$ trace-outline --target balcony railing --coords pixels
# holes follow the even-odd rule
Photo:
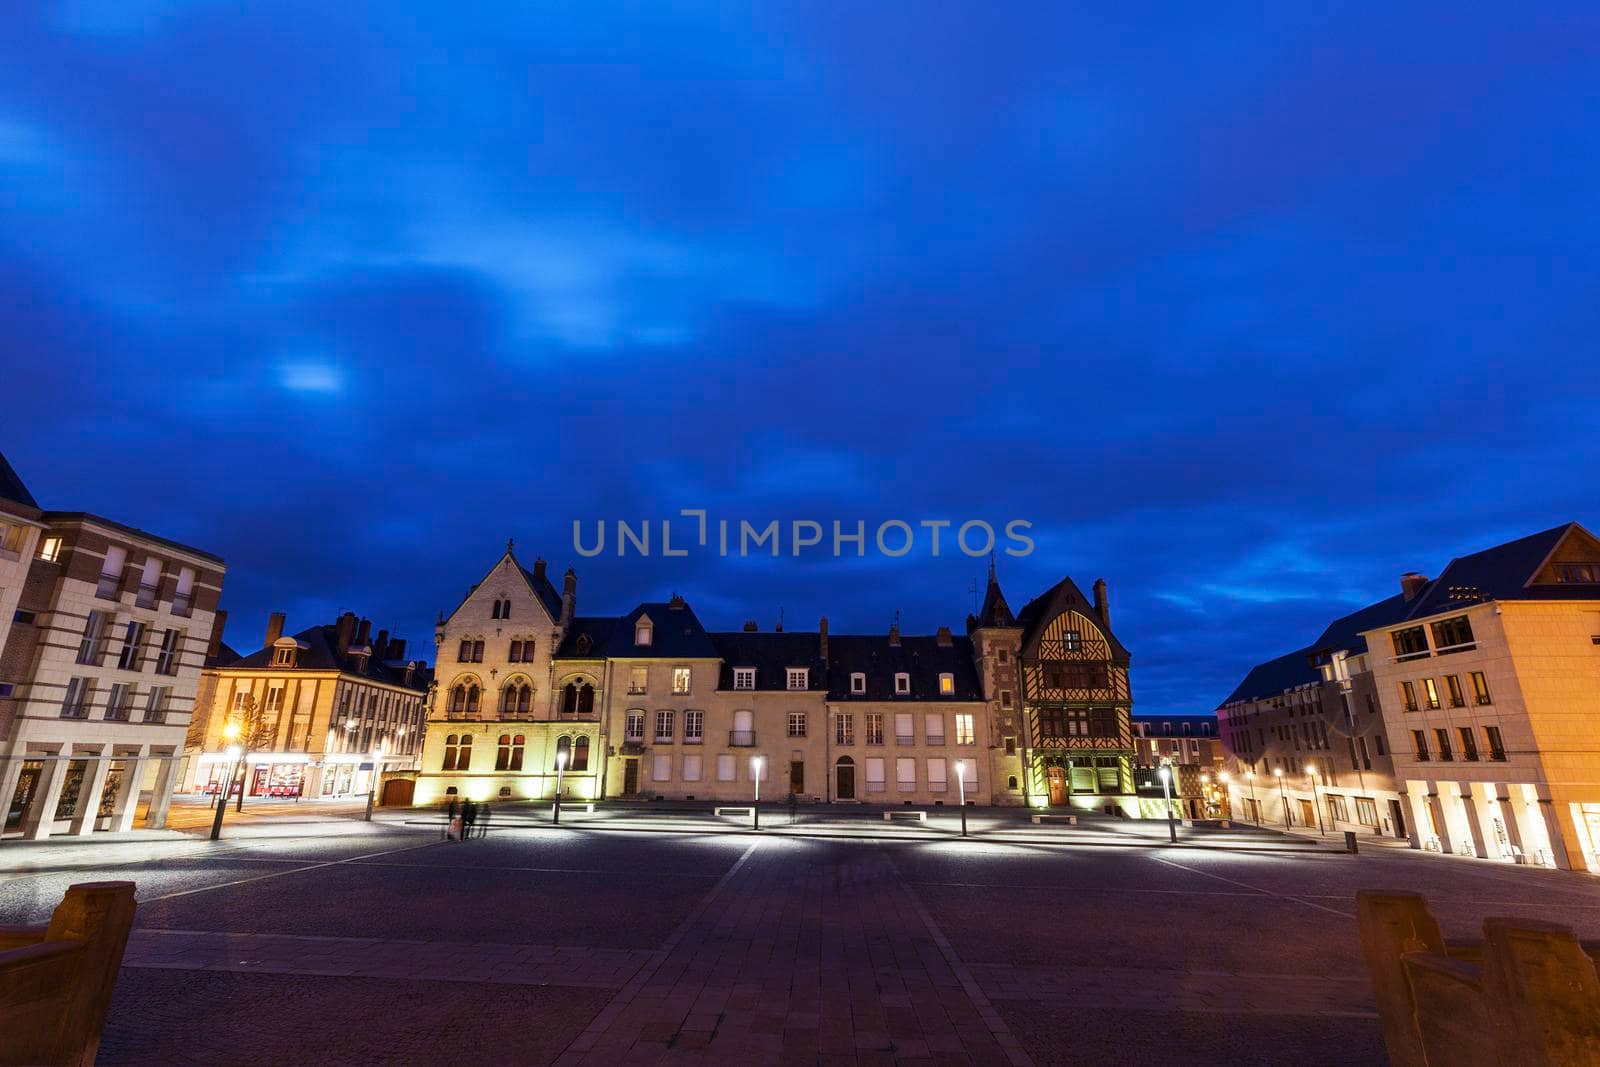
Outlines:
[[[914,744],[914,736],[910,734],[896,734],[896,745],[907,746]]]
[[[755,745],[755,732],[751,730],[734,730],[729,732],[729,747],[750,747]]]
[[[934,735],[929,734],[926,738],[926,744],[931,745],[939,746],[945,744],[946,739],[944,734]]]

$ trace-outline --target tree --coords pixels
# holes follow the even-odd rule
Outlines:
[[[241,811],[246,782],[245,778],[246,768],[245,758],[250,752],[270,749],[276,740],[276,722],[268,720],[265,708],[259,704],[251,694],[243,694],[231,712],[224,727],[224,733],[234,738],[231,743],[239,746],[242,751],[238,764],[238,776],[239,794],[236,811]]]

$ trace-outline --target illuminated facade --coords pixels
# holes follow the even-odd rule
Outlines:
[[[984,615],[968,618],[968,634],[901,635],[898,625],[879,635],[830,634],[824,618],[815,631],[760,631],[753,621],[737,632],[708,632],[683,597],[644,604],[620,616],[587,616],[576,613],[577,577],[569,570],[558,594],[540,561],[525,569],[509,549],[438,628],[439,665],[416,801],[433,804],[453,795],[487,800],[549,798],[556,788],[558,756],[564,753],[563,796],[579,799],[610,797],[744,801],[753,798],[758,773],[764,799],[920,805],[1021,804],[1027,800],[1025,760],[1031,744],[1021,668],[1032,663],[1074,663],[1094,715],[1052,714],[1044,705],[1070,697],[1054,690],[1040,702],[1055,744],[1082,718],[1086,767],[1099,771],[1095,758],[1112,758],[1105,791],[1098,776],[1076,799],[1132,799],[1125,652],[1108,640],[1104,621],[1079,620],[1076,639],[1054,634],[1072,622],[1067,581],[1030,605],[1026,624],[1012,618],[992,574]],[[1038,760],[1035,804],[1049,804],[1047,764]],[[1087,725],[1099,725],[1110,708],[1109,747]]]
[[[322,797],[365,796],[374,786],[374,776],[399,776],[384,799],[391,803],[408,803],[410,774],[419,767],[426,697],[431,676],[425,663],[405,657],[405,643],[380,630],[374,637],[369,621],[346,612],[335,623],[311,627],[291,635],[284,633],[285,615],[275,612],[270,618],[261,648],[247,655],[206,667],[203,691],[210,697],[194,732],[181,788],[190,792],[218,792],[226,787],[235,762],[227,753],[230,723],[237,743],[247,750],[242,787],[247,797]]]
[[[4,799],[4,833],[33,839],[164,825],[224,575],[223,562],[214,555],[88,513],[40,511],[7,464],[0,458],[0,605],[6,605],[0,648],[0,799]]]

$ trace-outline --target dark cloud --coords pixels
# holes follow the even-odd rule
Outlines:
[[[1331,615],[1388,592],[1402,569],[1437,570],[1451,555],[1586,513],[1600,451],[1593,356],[1597,146],[1586,113],[1600,84],[1580,45],[1600,28],[1586,7],[1500,14],[1412,4],[1373,10],[1121,7],[1113,14],[1037,6],[817,5],[733,12],[722,5],[530,5],[518,10],[290,4],[245,16],[206,0],[79,0],[17,13],[0,43],[0,444],[49,505],[95,509],[226,554],[233,640],[248,645],[269,609],[309,622],[349,607],[431,649],[430,628],[514,535],[523,554],[578,566],[586,612],[683,591],[714,627],[830,618],[836,630],[960,625],[986,563],[946,548],[940,558],[578,558],[572,521],[668,519],[690,506],[733,520],[1031,519],[1038,552],[1000,565],[1014,606],[1066,573],[1110,580],[1118,629],[1135,654],[1137,700],[1152,711],[1209,709],[1253,662],[1309,640]]]

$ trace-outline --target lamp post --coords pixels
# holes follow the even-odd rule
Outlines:
[[[760,788],[761,774],[765,759],[761,756],[754,756],[751,761],[754,774],[753,823],[753,828],[759,830],[760,826],[759,817]]]
[[[557,786],[554,799],[553,814],[553,823],[559,826],[561,800],[563,787],[564,769],[567,763],[568,753],[566,749],[559,749],[556,756],[557,774]]]
[[[1222,794],[1228,801],[1225,813],[1223,817],[1231,819],[1232,815],[1231,794],[1231,776],[1229,772],[1224,771],[1219,774],[1219,779],[1222,785]]]
[[[958,782],[958,796],[961,820],[961,837],[968,837],[967,818],[965,810],[964,789],[964,766],[961,761],[957,760],[955,769]]]
[[[1316,768],[1314,763],[1307,763],[1305,770],[1307,776],[1310,780],[1313,794],[1313,805],[1317,816],[1319,835],[1325,835],[1323,819],[1316,783]]]
[[[214,841],[219,839],[228,797],[226,790],[230,789],[236,768],[243,755],[243,748],[236,744],[229,744],[225,750],[230,760],[225,790],[216,807],[210,839]],[[230,740],[238,735],[237,725],[230,724],[223,731],[224,737]]]
[[[1252,810],[1252,814],[1255,822],[1258,827],[1260,826],[1260,812],[1259,805],[1257,800],[1254,782],[1256,777],[1254,770],[1247,771],[1247,779],[1251,790]]]
[[[1171,770],[1167,764],[1162,764],[1157,771],[1163,786],[1164,798],[1167,809],[1170,842],[1175,844],[1177,840],[1176,831],[1176,825],[1172,806],[1170,785],[1171,779]]]
[[[1291,827],[1290,812],[1283,780],[1283,771],[1281,767],[1274,768],[1273,772],[1278,782],[1283,806],[1283,814],[1285,829],[1287,830]]]
[[[375,801],[375,794],[381,771],[381,764],[385,746],[381,740],[373,751],[373,766],[370,779],[365,816],[365,821],[371,822]]]

